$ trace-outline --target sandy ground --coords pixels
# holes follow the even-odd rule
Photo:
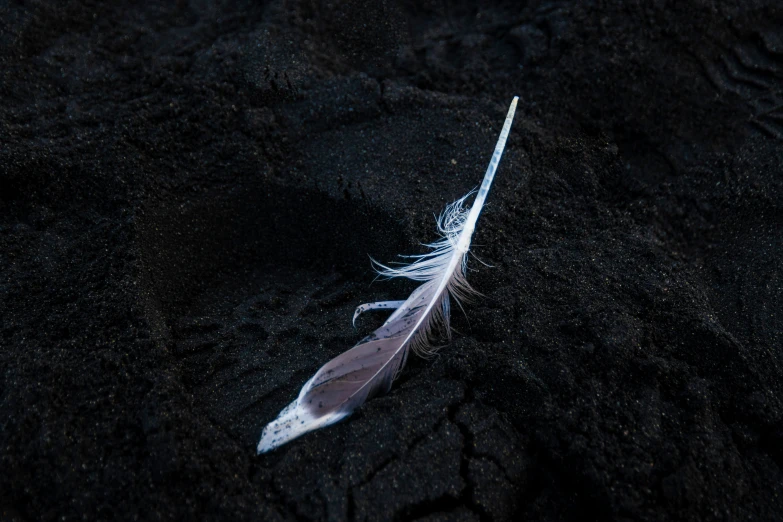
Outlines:
[[[0,2],[0,509],[3,520],[751,520],[783,519],[783,12],[778,1],[530,2],[243,1],[109,2],[40,0]],[[480,182],[512,95],[522,98],[505,154],[474,239],[475,254],[492,268],[471,260],[470,281],[485,297],[453,313],[454,339],[433,360],[412,359],[389,395],[372,400],[344,423],[305,436],[265,456],[254,455],[261,430],[324,362],[347,349],[384,320],[376,313],[349,324],[356,304],[407,297],[414,283],[374,281],[368,255],[389,262],[435,238],[433,214]]]

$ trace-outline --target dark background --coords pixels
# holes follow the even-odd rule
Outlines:
[[[783,88],[783,10],[779,1],[411,2],[313,0],[114,2],[0,1],[0,514],[7,520],[131,519],[314,520],[771,520],[783,518]],[[356,331],[349,325],[353,307],[366,301],[406,298],[415,284],[373,281],[368,255],[389,262],[435,238],[433,214],[480,182],[513,94],[521,98],[507,148],[474,239],[474,253],[493,268],[471,260],[470,282],[486,296],[452,315],[456,338],[433,360],[412,359],[389,395],[372,400],[346,422],[308,435],[265,456],[254,455],[260,432],[318,368],[384,321],[379,314],[363,317]]]

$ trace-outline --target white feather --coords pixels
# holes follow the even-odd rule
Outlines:
[[[423,356],[432,355],[437,349],[432,343],[436,328],[443,327],[449,336],[450,298],[461,300],[476,294],[466,280],[467,258],[473,232],[503,152],[518,101],[516,96],[512,102],[491,160],[472,207],[467,212],[463,203],[473,192],[448,205],[437,221],[441,240],[428,245],[432,250],[426,254],[411,256],[416,261],[406,266],[392,268],[376,262],[379,274],[390,278],[403,277],[423,282],[404,302],[387,301],[359,306],[353,320],[364,310],[397,308],[383,325],[351,349],[328,362],[305,384],[296,399],[265,427],[257,448],[258,453],[267,452],[307,432],[335,423],[349,415],[372,396],[388,392],[396,376],[403,368],[410,349]]]

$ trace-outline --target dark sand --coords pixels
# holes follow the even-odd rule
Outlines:
[[[3,520],[713,520],[783,520],[783,10],[779,1],[591,2],[417,2],[223,1],[107,2],[0,1],[0,512]],[[377,313],[350,327],[352,309],[365,301],[406,298],[414,283],[373,281],[368,255],[387,262],[435,238],[433,214],[480,182],[512,95],[522,98],[504,157],[474,238],[475,253],[493,268],[471,261],[470,281],[486,297],[453,313],[456,338],[433,360],[412,359],[389,395],[372,400],[346,422],[308,435],[264,457],[254,455],[259,433],[318,368],[384,321]]]

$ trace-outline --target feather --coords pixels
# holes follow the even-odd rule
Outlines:
[[[432,342],[438,329],[442,326],[449,335],[450,299],[462,300],[476,294],[466,280],[467,257],[476,223],[491,185],[511,127],[518,99],[514,97],[485,176],[470,210],[465,209],[464,202],[473,192],[448,205],[437,221],[440,240],[429,245],[431,252],[411,257],[416,260],[407,266],[392,268],[375,262],[379,274],[390,278],[403,277],[422,282],[405,301],[386,301],[361,305],[355,310],[354,321],[364,310],[395,309],[383,325],[352,348],[328,362],[303,386],[297,398],[264,428],[257,450],[259,454],[270,451],[291,440],[313,430],[333,424],[348,416],[370,398],[388,392],[394,380],[404,366],[410,350],[427,357],[437,351]]]

